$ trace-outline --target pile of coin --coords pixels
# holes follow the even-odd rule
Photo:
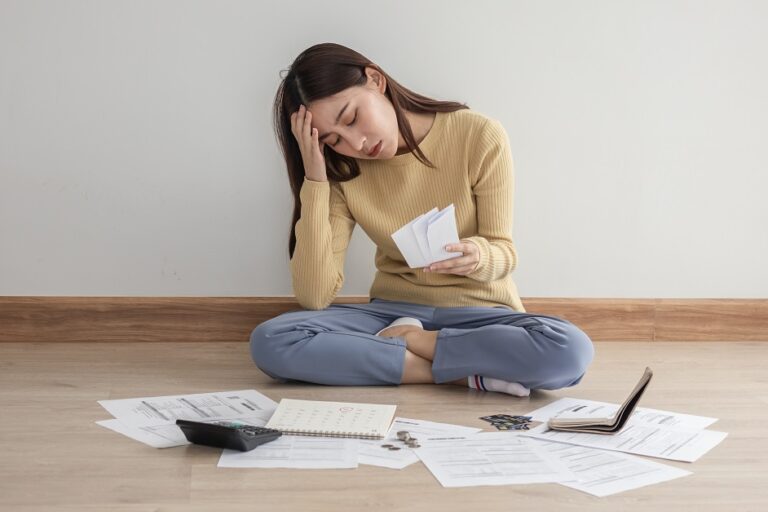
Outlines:
[[[397,439],[403,442],[407,447],[412,448],[420,448],[417,438],[411,436],[409,432],[405,431],[397,431]],[[382,444],[381,446],[390,450],[399,450],[402,448],[391,444]]]
[[[411,437],[408,431],[398,431],[397,434],[398,439],[404,442],[408,447],[412,448],[416,448],[420,447],[417,438]]]

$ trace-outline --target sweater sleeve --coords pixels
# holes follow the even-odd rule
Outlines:
[[[480,250],[480,260],[476,269],[465,276],[478,281],[487,282],[503,278],[512,272],[517,264],[517,255],[512,238],[514,185],[513,162],[508,136],[500,122],[489,118],[479,134],[475,148],[475,157],[470,170],[472,177],[472,189],[476,204],[478,234],[461,240],[475,242]]]
[[[296,242],[290,264],[294,294],[298,302],[303,308],[315,310],[324,309],[332,303],[344,282],[344,262],[347,248],[356,222],[347,207],[343,192],[338,183],[313,181],[305,178],[300,192],[301,212],[295,227]]]

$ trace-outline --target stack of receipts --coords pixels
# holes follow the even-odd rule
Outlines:
[[[417,217],[391,235],[410,268],[419,268],[457,256],[462,256],[462,252],[449,252],[444,249],[446,245],[458,243],[459,239],[456,222],[454,205],[450,204],[442,210],[435,208]]]
[[[454,487],[540,483],[555,483],[596,496],[606,496],[690,475],[690,471],[643,458],[638,455],[677,461],[693,462],[721,442],[728,434],[705,429],[718,419],[636,407],[620,432],[610,435],[550,430],[546,424],[553,418],[601,418],[613,416],[620,411],[621,405],[571,398],[563,398],[526,414],[541,424],[527,431],[485,432],[478,428],[395,416],[386,438],[380,440],[286,435],[246,452],[223,449],[217,466],[231,468],[353,468],[366,464],[400,470],[421,460],[443,487]],[[115,418],[95,423],[158,449],[189,444],[174,421],[179,418],[201,421],[236,421],[257,426],[264,426],[277,408],[276,402],[253,389],[210,393],[98,401]],[[419,444],[412,449],[397,438],[398,431],[407,431]]]

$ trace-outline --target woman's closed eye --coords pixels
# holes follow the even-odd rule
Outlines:
[[[356,112],[355,115],[353,119],[347,126],[351,126],[356,122],[357,114]],[[332,144],[331,143],[331,147],[335,147],[339,143],[341,139],[339,138],[337,141]]]

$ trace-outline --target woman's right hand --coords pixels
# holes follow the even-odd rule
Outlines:
[[[298,111],[291,114],[291,129],[299,144],[304,166],[306,178],[313,181],[328,181],[324,157],[323,153],[324,143],[318,141],[318,130],[311,127],[312,114],[302,104]]]

